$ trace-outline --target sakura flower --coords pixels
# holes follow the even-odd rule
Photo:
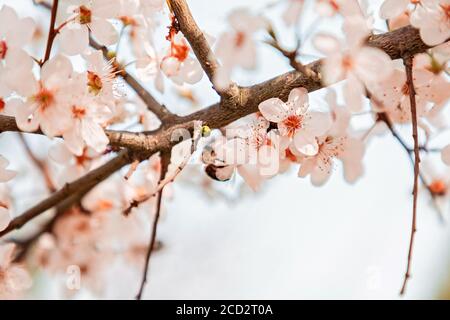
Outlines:
[[[105,133],[101,123],[111,111],[105,106],[98,105],[83,98],[80,103],[72,104],[71,109],[72,124],[63,133],[64,141],[69,149],[76,155],[82,155],[85,146],[90,147],[99,153],[105,151],[108,144],[109,140]]]
[[[164,57],[161,62],[161,69],[165,75],[177,84],[181,85],[184,83],[194,84],[200,81],[203,76],[203,70],[198,60],[193,57],[189,54],[192,51],[185,38],[182,33],[180,33],[174,25],[169,28],[169,33],[166,39],[170,42],[170,48]],[[173,20],[172,24],[174,24],[174,20]],[[175,19],[173,16],[172,19]]]
[[[421,6],[421,0],[385,0],[380,8],[380,18],[385,19],[392,19],[397,17],[404,13],[411,5],[415,10],[416,6]]]
[[[13,262],[15,245],[10,243],[8,244],[0,245],[0,298],[5,299],[11,299],[18,298],[23,292],[31,287],[32,283],[31,277],[24,267],[20,265]]]
[[[443,149],[441,154],[442,160],[443,162],[449,166],[450,166],[450,144]]]
[[[392,72],[392,65],[390,57],[380,49],[369,47],[364,45],[364,38],[369,35],[366,21],[360,17],[353,17],[347,19],[344,25],[344,29],[346,33],[349,50],[344,51],[340,42],[333,36],[322,34],[317,35],[314,40],[314,44],[318,50],[327,55],[322,69],[325,83],[329,85],[333,84],[343,79],[347,79],[344,88],[344,96],[347,104],[352,111],[361,111],[363,95],[365,94],[365,87],[372,83],[382,81],[388,77]]]
[[[420,34],[423,41],[430,46],[434,46],[445,42],[450,36],[450,0],[421,0],[410,20],[412,25],[420,30]]]
[[[256,65],[256,44],[253,35],[259,30],[267,27],[267,21],[259,16],[254,16],[244,9],[239,9],[232,12],[228,17],[228,21],[233,30],[223,33],[217,40],[215,52],[221,63],[214,80],[214,85],[219,89],[224,89],[229,86],[231,73],[234,67],[239,66],[245,69],[254,69]]]
[[[289,141],[280,136],[273,130],[268,132],[269,122],[260,115],[251,115],[243,119],[240,124],[235,124],[227,127],[226,136],[221,136],[215,139],[210,148],[204,151],[203,158],[204,162],[208,165],[206,169],[208,174],[216,180],[224,181],[229,180],[236,171],[245,181],[250,188],[255,191],[259,189],[263,181],[279,173],[280,169],[280,156],[289,143]]]
[[[11,89],[16,89],[15,84],[19,81],[21,75],[25,72],[29,72],[33,66],[33,62],[29,55],[22,48],[31,41],[35,28],[35,24],[31,18],[26,18],[20,19],[11,7],[3,5],[0,11],[0,81]]]
[[[70,119],[67,111],[67,103],[71,96],[68,89],[72,83],[71,78],[73,70],[71,62],[64,56],[58,55],[45,63],[40,72],[40,80],[36,80],[33,76],[25,77],[20,84],[26,100],[16,99],[10,101],[12,110],[15,110],[16,121],[18,126],[21,130],[30,132],[35,131],[40,127],[47,136],[52,137],[59,135],[70,125]]]
[[[268,121],[276,123],[281,136],[285,136],[293,139],[294,147],[299,151],[307,155],[315,155],[318,151],[318,147],[316,137],[324,134],[329,128],[330,120],[327,114],[319,112],[308,112],[309,107],[307,90],[303,88],[296,88],[291,91],[289,95],[288,102],[284,102],[277,98],[272,98],[265,101],[259,105],[259,109],[262,114]]]
[[[365,151],[364,143],[359,139],[352,137],[348,132],[348,127],[350,115],[343,107],[339,107],[334,100],[332,106],[333,124],[327,133],[317,138],[317,142],[319,146],[318,151],[316,155],[303,157],[298,175],[302,177],[310,176],[312,184],[316,186],[320,186],[327,182],[331,175],[335,159],[341,160],[344,168],[344,178],[350,183],[355,182],[363,173],[362,159]],[[328,96],[328,100],[335,99],[334,93]]]
[[[283,15],[283,19],[286,24],[286,25],[291,26],[296,25],[300,18],[304,5],[304,0],[287,0],[289,4],[286,10]]]
[[[112,24],[108,20],[116,17],[119,9],[119,1],[99,0],[94,1],[88,0],[71,0],[70,3],[74,5],[68,7],[70,11],[66,21],[66,25],[62,28],[58,36],[60,42],[61,50],[68,55],[74,55],[82,53],[88,47],[89,41],[89,33],[90,31],[97,42],[102,45],[108,46],[117,42],[118,38],[118,33]]]
[[[91,51],[83,55],[87,65],[87,82],[88,90],[90,94],[97,97],[106,104],[111,103],[115,97],[115,82],[116,72],[112,61],[105,62],[102,52],[99,49],[94,51]]]
[[[86,148],[83,151],[81,155],[77,156],[72,153],[63,143],[57,143],[50,148],[49,153],[49,158],[57,165],[63,167],[55,175],[56,183],[60,186],[64,185],[64,184],[75,180],[90,170],[92,166],[95,159],[100,155],[93,150]]]
[[[432,194],[435,204],[441,213],[448,212],[450,201],[450,168],[439,161],[434,161],[429,155],[422,160],[421,167],[421,171],[425,179],[427,186],[428,191]]]
[[[15,177],[16,173],[16,172],[11,170],[5,169],[8,167],[9,163],[9,162],[7,159],[0,155],[0,182],[6,182],[10,180]]]
[[[316,3],[316,9],[320,16],[330,17],[339,14],[340,14],[346,17],[349,16],[361,14],[361,10],[357,0],[318,0]]]

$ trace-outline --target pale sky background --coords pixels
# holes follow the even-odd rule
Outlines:
[[[297,178],[295,170],[269,181],[260,193],[248,195],[241,200],[225,201],[208,199],[200,189],[178,183],[174,184],[174,198],[162,204],[165,212],[159,227],[159,238],[165,247],[152,257],[149,283],[146,289],[146,298],[159,299],[364,299],[397,299],[405,271],[411,225],[412,197],[412,168],[404,151],[389,134],[371,141],[364,160],[366,173],[356,185],[348,185],[343,181],[341,168],[337,166],[332,178],[324,187],[315,188],[308,181]],[[419,201],[419,215],[411,278],[406,298],[435,298],[449,272],[449,226],[440,223],[426,193],[422,192]],[[255,11],[274,1],[251,0],[230,0],[224,1],[188,0],[199,26],[215,37],[226,27],[225,17],[232,8],[246,6]],[[260,68],[254,73],[240,73],[234,78],[241,84],[252,84],[265,80],[289,70],[287,62],[271,49],[263,46],[258,59]],[[0,151],[10,159],[14,159],[14,167],[20,171],[25,166],[20,148],[2,136],[0,140]],[[129,285],[131,277],[122,272],[115,285],[121,285],[124,290],[112,292],[110,297],[133,297],[136,287]],[[205,78],[195,89],[201,97],[201,105],[209,105],[217,100]],[[15,193],[28,195],[20,205],[25,208],[36,202],[35,191],[39,186],[28,184]],[[0,0],[0,4],[10,4],[24,15],[34,9],[28,0]],[[190,109],[176,102],[169,89],[163,99],[172,110],[188,113]],[[283,27],[279,18],[285,6],[270,10],[270,17],[279,31]],[[312,101],[320,106],[322,93],[312,95]],[[338,21],[325,23],[330,30],[339,28]],[[233,190],[233,182],[220,184],[221,188]],[[410,129],[406,127],[399,130],[408,138]],[[54,292],[42,290],[46,297],[54,297]],[[286,37],[292,39],[293,31],[285,31]],[[309,16],[304,19],[309,23],[314,19]],[[312,50],[307,44],[305,51]],[[40,137],[36,143],[43,143]]]

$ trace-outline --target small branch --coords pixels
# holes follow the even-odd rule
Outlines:
[[[153,220],[150,238],[150,242],[147,251],[142,281],[140,286],[139,291],[136,297],[136,300],[141,300],[144,289],[147,282],[147,278],[151,255],[154,248],[156,242],[157,228],[159,220],[161,209],[161,203],[163,190],[163,186],[157,194],[156,212]],[[164,179],[167,172],[170,160],[170,153],[161,153],[161,180]]]
[[[43,61],[41,62],[41,66],[47,61],[49,60],[54,40],[57,33],[55,30],[55,25],[56,19],[59,0],[54,0],[51,9],[51,20],[50,22],[48,36],[46,49]]]
[[[79,193],[87,192],[95,186],[107,178],[113,173],[132,161],[128,152],[125,150],[119,153],[117,157],[108,162],[71,183],[67,184],[61,189],[54,193],[49,197],[39,203],[11,221],[8,227],[4,230],[0,232],[0,238],[8,234],[12,231],[20,228],[33,219],[62,202],[68,198]]]
[[[418,134],[418,126],[417,115],[416,100],[415,96],[416,94],[413,81],[413,70],[412,72],[413,57],[409,56],[404,59],[404,63],[407,77],[407,84],[409,89],[409,93],[411,108],[412,123],[413,131],[412,135],[414,140],[414,177],[413,200],[412,228],[411,232],[406,273],[400,293],[400,295],[404,295],[410,274],[415,234],[417,230],[417,211],[418,189],[418,185],[420,166],[420,158]]]
[[[307,76],[313,78],[317,78],[318,74],[312,70],[312,69],[298,61],[297,62],[297,57],[301,42],[299,40],[295,49],[291,51],[283,48],[279,42],[274,30],[271,27],[268,32],[271,39],[265,42],[271,46],[278,51],[285,57],[289,60],[290,66],[299,72],[301,72]]]

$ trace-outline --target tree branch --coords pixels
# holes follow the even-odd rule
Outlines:
[[[413,73],[412,68],[413,60],[413,56],[409,55],[403,59],[407,77],[407,83],[409,90],[410,103],[411,107],[412,125],[413,130],[412,134],[414,141],[414,177],[413,200],[412,228],[411,232],[406,273],[400,293],[400,295],[404,295],[409,277],[410,279],[410,274],[415,234],[417,230],[417,210],[418,190],[418,186],[420,158],[418,135],[418,126],[416,102],[416,94],[413,79]]]
[[[11,221],[8,227],[4,230],[0,232],[0,237],[2,237],[14,230],[21,228],[25,224],[49,209],[60,203],[71,196],[78,193],[87,192],[99,183],[106,179],[113,173],[121,168],[130,162],[131,162],[131,158],[127,150],[124,150],[119,153],[117,157],[108,162],[75,181],[67,184],[61,189],[50,196]]]
[[[156,241],[157,228],[159,220],[161,209],[161,205],[162,195],[164,188],[164,186],[158,191],[157,196],[156,211],[153,220],[150,238],[150,242],[147,251],[144,269],[143,276],[139,290],[135,300],[141,300],[144,289],[147,282],[147,278],[151,255],[155,245]],[[170,161],[170,153],[161,153],[161,181],[163,181],[167,172]]]
[[[55,33],[55,25],[59,0],[54,0],[51,9],[51,17],[48,34],[47,44],[45,53],[44,58],[40,64],[42,66],[45,62],[49,60],[54,40],[57,33],[56,31]]]

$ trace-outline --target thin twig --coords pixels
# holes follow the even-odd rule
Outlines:
[[[144,289],[147,282],[148,270],[150,262],[151,255],[153,251],[156,242],[157,228],[159,220],[161,209],[161,202],[162,198],[163,188],[157,193],[157,198],[155,215],[153,219],[152,227],[150,236],[150,240],[146,255],[144,268],[143,275],[139,290],[136,296],[136,300],[141,300]],[[161,181],[165,178],[169,164],[170,160],[170,153],[162,153],[161,156]]]
[[[131,159],[128,151],[124,150],[119,153],[117,157],[109,161],[105,164],[92,171],[71,183],[67,184],[61,189],[54,193],[50,196],[25,212],[19,216],[13,219],[6,229],[0,232],[0,237],[3,237],[12,231],[20,228],[28,222],[72,196],[88,191],[107,178],[113,173],[129,163],[130,163]]]
[[[404,60],[407,78],[407,84],[409,89],[409,93],[411,108],[412,123],[413,131],[412,135],[414,140],[414,177],[413,200],[412,228],[411,232],[409,249],[408,254],[407,268],[401,290],[399,295],[404,295],[409,277],[410,278],[413,249],[415,234],[417,230],[417,210],[418,190],[418,186],[420,167],[420,158],[418,134],[418,128],[417,113],[414,83],[413,82],[413,76],[412,65],[413,61],[411,56],[407,56]]]
[[[43,61],[41,62],[41,66],[47,61],[49,60],[54,40],[56,36],[57,32],[55,32],[55,25],[56,19],[59,0],[54,0],[51,9],[51,20],[50,22],[48,35],[47,44]]]

